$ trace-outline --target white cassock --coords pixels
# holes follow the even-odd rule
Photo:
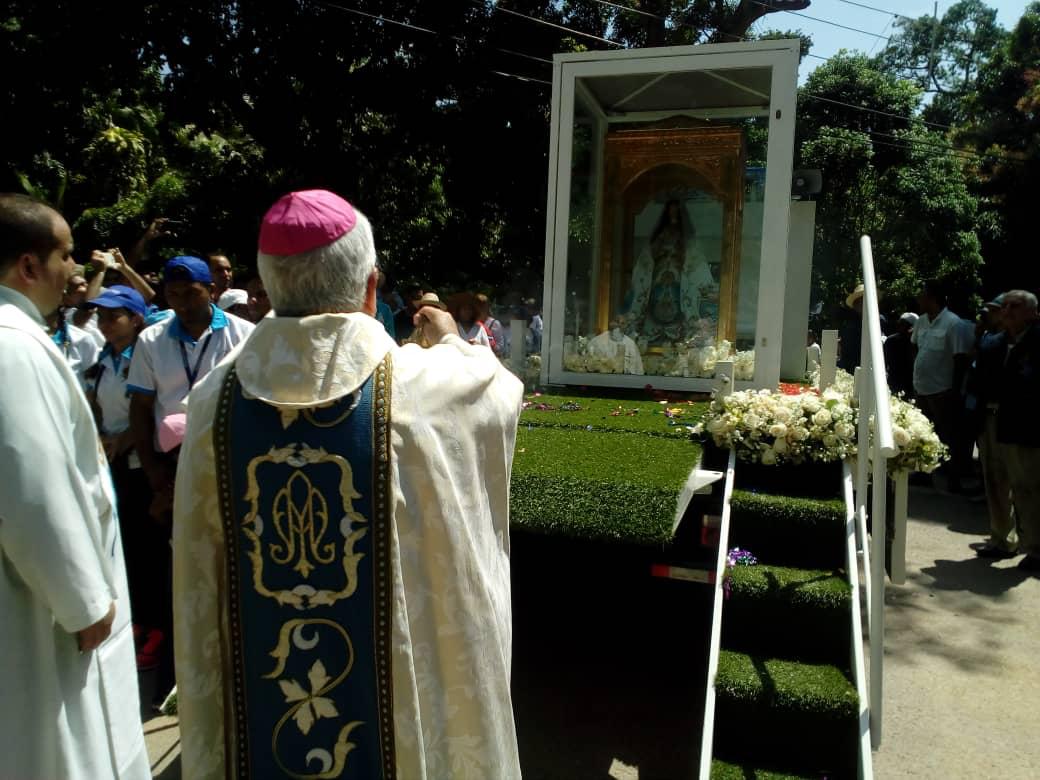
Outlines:
[[[151,777],[141,723],[135,656],[122,547],[108,467],[98,441],[93,418],[76,376],[43,328],[43,321],[32,303],[18,292],[0,285],[0,465],[0,620],[0,778],[82,780],[135,779]],[[75,633],[103,619],[113,601],[117,607],[111,635],[97,650],[80,654]]]
[[[225,743],[230,681],[225,659],[228,648],[224,536],[218,500],[212,430],[222,383],[233,359],[244,394],[278,406],[285,415],[348,395],[362,386],[389,352],[392,364],[390,446],[392,610],[392,695],[397,776],[403,780],[508,780],[521,777],[509,685],[512,641],[508,522],[509,480],[523,388],[490,351],[451,334],[430,349],[395,345],[376,318],[359,313],[294,318],[265,317],[250,337],[199,383],[188,398],[188,425],[179,463],[174,514],[174,599],[178,696],[184,777],[196,780],[225,777]]]

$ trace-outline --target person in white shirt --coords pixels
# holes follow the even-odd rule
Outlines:
[[[47,322],[53,341],[82,385],[85,381],[85,372],[97,362],[101,349],[94,337],[87,331],[76,326],[66,317],[65,312],[60,309],[47,316]]]
[[[958,455],[963,450],[956,445],[963,416],[963,404],[961,393],[973,346],[972,340],[960,317],[946,308],[946,294],[936,281],[926,281],[918,298],[918,305],[922,312],[914,325],[910,339],[916,348],[913,372],[913,382],[918,404],[932,422],[941,441],[949,447],[957,460],[951,461],[945,469],[952,490],[959,490],[960,478],[966,474],[966,465]]]
[[[152,493],[133,444],[129,418],[130,396],[127,388],[129,369],[138,335],[144,327],[148,309],[143,296],[134,288],[114,284],[88,303],[97,309],[98,326],[106,341],[98,361],[88,373],[87,393],[110,466],[116,494],[126,562],[135,634],[140,639],[137,660],[139,670],[154,668],[158,663],[158,653],[164,637],[158,626],[163,622],[163,584],[170,576],[160,568],[168,557],[163,546],[168,547],[165,533],[149,515]]]
[[[173,474],[169,463],[159,456],[158,428],[166,417],[183,412],[182,405],[192,387],[254,329],[252,323],[223,311],[211,303],[213,281],[207,263],[198,257],[180,256],[169,260],[163,271],[166,299],[176,316],[143,330],[132,358],[127,388],[131,394],[130,420],[136,446],[149,481],[156,492],[172,490]]]
[[[209,265],[201,258],[180,255],[167,262],[163,272],[165,298],[176,316],[142,330],[133,353],[127,384],[131,396],[130,423],[134,445],[153,493],[150,514],[163,525],[168,539],[179,438],[167,443],[164,429],[183,430],[183,404],[196,383],[213,369],[236,345],[244,341],[253,330],[254,325],[220,309],[211,303],[213,283]],[[172,653],[168,643],[159,660],[156,704],[174,684]],[[165,586],[164,619],[159,627],[168,637],[172,632],[172,594],[167,576]],[[156,562],[157,570],[168,571],[170,550],[166,545],[164,561]]]

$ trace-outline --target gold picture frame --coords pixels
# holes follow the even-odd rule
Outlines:
[[[600,259],[596,297],[596,326],[599,332],[606,331],[611,318],[618,313],[623,292],[614,279],[630,278],[635,259],[633,250],[635,217],[653,200],[665,192],[695,189],[705,193],[722,206],[722,237],[719,264],[718,338],[735,341],[744,190],[745,148],[744,132],[740,127],[713,125],[698,120],[675,118],[664,124],[616,129],[607,133],[604,142],[604,168],[600,239]]]

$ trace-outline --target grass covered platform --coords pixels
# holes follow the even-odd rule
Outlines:
[[[566,427],[527,426],[522,419],[517,441],[512,478],[511,523],[514,528],[548,534],[655,546],[669,542],[679,497],[688,476],[700,458],[700,448],[686,438],[665,438],[640,432],[589,430],[584,426]]]
[[[528,407],[521,413],[520,426],[573,429],[614,432],[634,432],[656,437],[689,438],[689,428],[697,422],[707,409],[708,402],[682,400],[660,401],[648,398],[644,391],[638,400],[576,394],[531,394],[524,397]],[[581,407],[568,410],[568,405]]]

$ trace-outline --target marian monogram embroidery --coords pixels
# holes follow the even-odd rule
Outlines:
[[[243,520],[242,531],[251,544],[248,554],[252,564],[254,589],[261,595],[300,609],[321,605],[328,606],[352,595],[356,591],[358,564],[365,555],[355,551],[355,545],[367,534],[367,521],[352,505],[361,496],[355,488],[351,466],[343,457],[303,445],[291,444],[282,448],[274,448],[248,463],[246,499],[251,509]],[[332,470],[343,509],[343,516],[333,522],[329,516],[329,504],[314,483],[318,468]],[[261,483],[281,485],[272,495],[261,490]],[[277,579],[281,587],[272,585],[266,573],[279,568]],[[310,582],[316,569],[320,569],[317,583]],[[341,549],[341,555],[337,564],[337,551]]]

